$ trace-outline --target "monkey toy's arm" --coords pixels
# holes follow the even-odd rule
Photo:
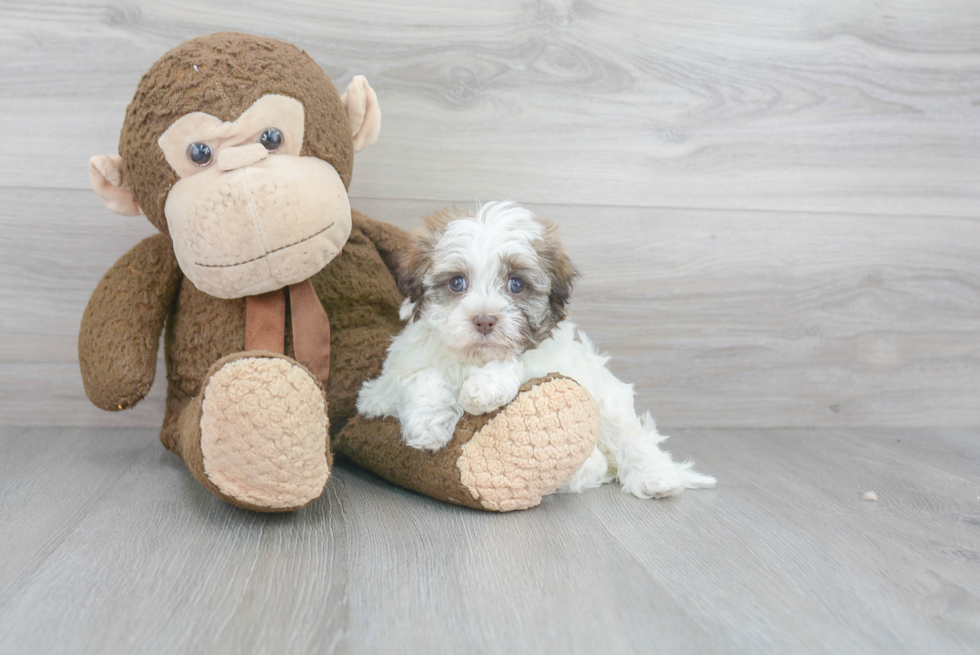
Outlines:
[[[83,316],[79,336],[79,360],[85,390],[92,403],[103,409],[113,411],[130,408],[146,396],[154,380],[159,340],[163,326],[175,299],[181,276],[169,236],[160,233],[143,240],[122,257],[103,277],[90,299]]]

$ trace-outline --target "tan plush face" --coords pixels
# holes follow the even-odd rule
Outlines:
[[[270,94],[260,98],[234,121],[226,122],[200,111],[181,116],[157,141],[169,165],[180,178],[169,191],[164,210],[177,259],[184,274],[203,292],[222,298],[233,298],[263,293],[305,280],[317,272],[338,254],[351,232],[351,213],[345,186],[335,168],[320,158],[300,156],[304,135],[304,108],[300,102],[287,96]]]
[[[172,238],[177,260],[188,279],[207,294],[228,298],[258,294],[302,281],[316,273],[336,255],[349,235],[351,217],[346,192],[351,179],[354,154],[376,142],[382,119],[377,96],[363,76],[354,76],[342,96],[314,59],[292,44],[247,34],[224,32],[189,40],[166,53],[145,73],[129,106],[120,135],[118,155],[95,155],[88,164],[93,188],[113,212],[129,216],[144,214],[153,225]]]

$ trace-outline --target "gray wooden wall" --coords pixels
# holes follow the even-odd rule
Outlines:
[[[105,414],[87,404],[77,371],[75,338],[87,297],[109,265],[152,229],[144,219],[111,215],[88,188],[87,161],[91,154],[114,153],[124,110],[143,71],[166,50],[193,36],[224,30],[256,32],[293,42],[307,50],[342,88],[354,74],[365,74],[378,92],[385,118],[379,144],[358,156],[351,192],[354,206],[380,219],[411,228],[427,212],[448,204],[505,198],[521,201],[560,223],[570,251],[583,273],[570,313],[614,358],[613,365],[664,427],[980,426],[980,3],[975,0],[815,0],[553,1],[327,2],[63,2],[0,0],[0,425],[158,426],[162,416],[163,371],[150,397],[133,411]]]

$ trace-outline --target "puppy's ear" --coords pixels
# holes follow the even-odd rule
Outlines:
[[[543,267],[551,282],[551,291],[549,295],[549,301],[551,320],[556,324],[565,319],[565,305],[569,301],[575,279],[579,274],[569,259],[559,238],[557,226],[551,221],[538,218],[545,228],[543,239],[544,243],[539,252]]]
[[[410,248],[404,252],[399,263],[398,285],[401,292],[406,298],[400,310],[400,317],[404,320],[411,322],[418,318],[421,310],[421,300],[424,293],[424,278],[431,262],[430,256],[424,253],[420,240],[416,235]]]
[[[398,287],[407,300],[400,310],[401,319],[412,322],[420,317],[423,305],[425,290],[424,280],[426,275],[431,268],[434,251],[445,230],[446,225],[452,218],[450,211],[444,210],[425,218],[421,227],[414,232],[411,246],[404,252],[399,263]]]

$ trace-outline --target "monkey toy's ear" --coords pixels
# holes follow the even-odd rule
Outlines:
[[[129,216],[136,216],[143,213],[141,209],[135,200],[133,192],[129,187],[126,178],[124,161],[117,155],[96,155],[91,158],[89,164],[90,177],[93,188],[109,209],[117,214]]]
[[[381,113],[377,96],[364,76],[358,74],[351,81],[341,98],[348,115],[350,121],[355,153],[375,143],[380,132],[381,120]]]

